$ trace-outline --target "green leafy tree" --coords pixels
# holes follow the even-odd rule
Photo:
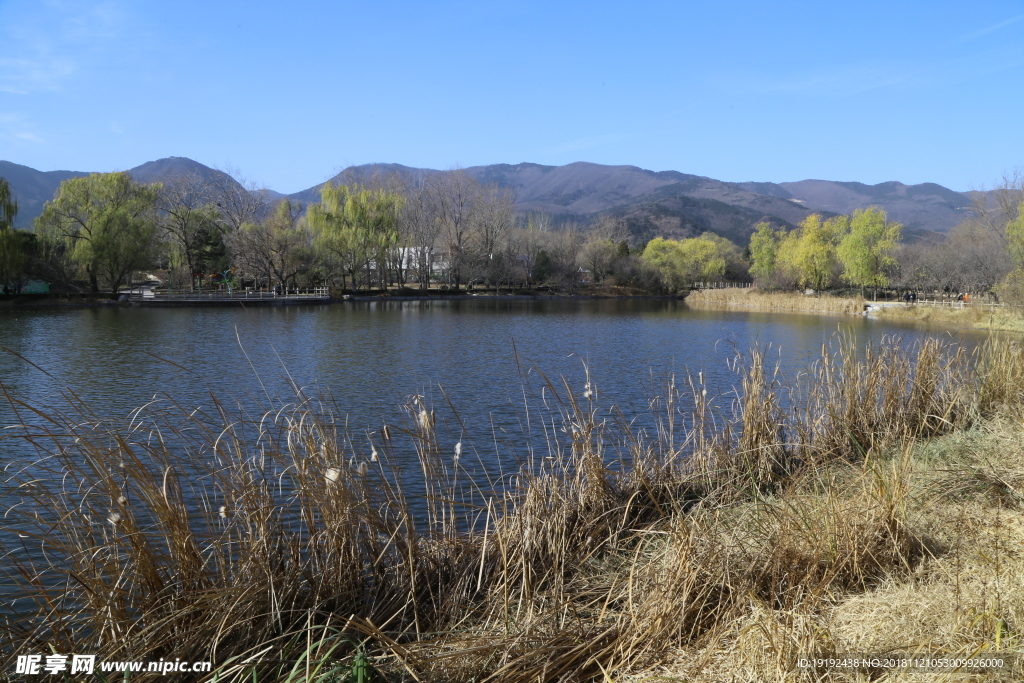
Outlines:
[[[679,253],[682,260],[681,270],[687,283],[702,282],[711,282],[720,280],[724,277],[728,263],[729,252],[734,250],[734,245],[727,240],[716,235],[706,233],[700,237],[681,240],[678,244]]]
[[[1016,210],[1011,212],[1005,227],[1005,232],[1008,252],[1018,268],[1024,268],[1024,201],[1016,205]]]
[[[724,276],[728,263],[728,257],[737,249],[729,240],[707,233],[699,237],[678,241],[656,238],[650,241],[643,252],[642,259],[659,273],[664,286],[671,291],[677,291],[695,282],[705,282],[719,280]]]
[[[23,239],[13,224],[18,211],[18,204],[12,195],[8,181],[0,177],[0,286],[5,294],[13,288],[17,288],[20,277],[22,273],[25,260],[25,252],[22,245]]]
[[[766,284],[771,282],[776,271],[780,236],[766,221],[756,224],[749,246],[751,259],[750,275],[760,284]]]
[[[701,253],[706,255],[693,261],[700,266],[693,276],[695,280],[710,281],[717,281],[746,275],[749,269],[744,260],[742,250],[735,244],[722,236],[706,231],[695,240],[710,243],[713,247],[701,247]],[[688,240],[682,240],[681,244],[687,244]]]
[[[1006,223],[1004,229],[1006,249],[1015,266],[1000,282],[994,289],[1000,300],[1004,303],[1016,306],[1024,305],[1024,202],[1013,204],[1006,201]]]
[[[152,263],[157,240],[156,209],[161,189],[159,184],[146,185],[134,182],[125,172],[98,174],[66,180],[61,185],[54,200],[47,202],[36,224],[36,232],[42,237],[61,244],[69,258],[84,271],[93,292],[99,292],[99,281],[104,278],[114,296],[133,270],[148,268]]]
[[[404,200],[400,194],[381,189],[365,189],[358,186],[334,185],[327,183],[321,193],[321,202],[309,206],[308,221],[313,233],[315,246],[324,254],[339,261],[343,270],[351,279],[353,289],[358,288],[360,277],[367,285],[371,283],[375,266],[378,282],[385,282],[383,270],[388,262],[388,253],[399,244],[398,227]]]
[[[683,261],[678,242],[659,237],[655,237],[647,244],[640,258],[658,273],[664,287],[672,291],[677,291],[685,285],[685,277],[683,271]]]
[[[863,289],[883,287],[887,285],[889,272],[897,264],[894,255],[902,233],[902,224],[888,221],[885,211],[876,207],[855,210],[849,221],[849,230],[842,238],[837,249],[837,255],[843,267],[845,279],[853,285]]]
[[[796,230],[790,232],[781,238],[776,256],[776,266],[787,276],[802,286],[820,290],[828,288],[834,281],[839,269],[839,265],[836,252],[839,242],[848,230],[848,219],[842,215],[823,221],[820,215],[813,214],[804,219]]]

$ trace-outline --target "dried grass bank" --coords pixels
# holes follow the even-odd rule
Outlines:
[[[38,460],[6,476],[16,501],[4,518],[4,566],[17,617],[6,614],[2,634],[5,671],[13,671],[13,656],[27,651],[94,652],[110,659],[210,659],[218,681],[339,681],[361,673],[394,681],[855,681],[867,675],[797,669],[799,656],[888,650],[961,653],[1018,649],[1024,619],[1021,412],[1024,401],[1024,348],[996,339],[974,356],[935,340],[907,349],[894,340],[859,357],[850,348],[828,349],[802,378],[783,381],[759,352],[739,363],[739,395],[712,400],[698,374],[652,400],[661,417],[654,432],[637,430],[590,385],[546,384],[547,411],[533,405],[522,418],[524,429],[545,435],[548,446],[503,482],[464,487],[467,463],[480,451],[497,448],[493,434],[442,417],[418,399],[408,405],[408,420],[355,439],[324,404],[300,394],[294,404],[258,416],[221,406],[205,416],[168,403],[144,407],[127,423],[103,420],[78,403],[15,436],[38,447]],[[416,515],[393,467],[402,451],[416,454],[427,512]],[[32,409],[8,397],[19,414]]]
[[[753,288],[726,288],[724,289],[709,289],[691,292],[686,298],[686,303],[696,308],[728,308],[746,310],[763,310],[851,315],[862,314],[864,310],[864,301],[862,297],[847,298],[833,296],[827,293],[820,293],[816,295],[806,295],[794,292],[766,292]]]
[[[961,306],[954,305],[938,306],[918,305],[905,306],[901,305],[885,307],[874,313],[880,317],[917,321],[925,323],[950,323],[956,326],[995,331],[1024,332],[1024,310],[1017,307],[1004,306],[1000,307],[973,304]]]

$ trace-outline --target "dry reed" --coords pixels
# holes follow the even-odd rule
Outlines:
[[[187,411],[169,401],[148,406],[124,422],[100,419],[74,401],[64,413],[44,413],[41,425],[24,420],[18,437],[37,450],[38,458],[7,474],[11,497],[4,524],[4,560],[14,613],[6,614],[2,634],[6,670],[25,652],[93,652],[102,659],[153,660],[163,657],[214,661],[218,681],[337,680],[364,653],[389,680],[482,681],[626,680],[625,675],[671,671],[688,679],[714,680],[725,656],[732,657],[733,680],[828,680],[794,668],[798,655],[835,653],[852,639],[838,626],[861,597],[913,580],[950,546],[916,519],[914,440],[955,432],[1023,405],[1024,349],[996,339],[975,357],[933,340],[908,349],[893,338],[859,356],[849,344],[823,348],[820,361],[797,381],[785,382],[758,351],[736,366],[743,380],[732,405],[716,407],[699,376],[669,390],[663,422],[655,435],[637,432],[625,417],[602,409],[588,380],[584,393],[544,380],[550,410],[527,419],[547,436],[548,452],[526,461],[514,480],[470,483],[464,467],[474,442],[455,412],[456,431],[418,396],[408,405],[408,421],[373,432],[372,456],[357,445],[328,407],[299,393],[295,403],[256,417],[216,404],[209,414]],[[974,481],[1015,503],[1022,477],[988,467]],[[409,474],[396,467],[403,452],[416,455],[418,498],[407,493]],[[15,397],[7,396],[15,413],[41,415]],[[982,600],[990,619],[1006,618]],[[929,647],[963,646],[940,638]]]
[[[1024,312],[1020,307],[1007,306],[997,307],[973,304],[969,305],[905,305],[885,306],[871,313],[880,317],[915,321],[925,323],[936,323],[994,331],[1024,332]]]
[[[762,310],[855,315],[864,313],[864,299],[859,296],[851,298],[838,297],[823,293],[809,295],[793,292],[768,292],[753,288],[727,288],[723,289],[709,289],[691,292],[686,298],[686,304],[698,308],[733,308],[747,310]]]

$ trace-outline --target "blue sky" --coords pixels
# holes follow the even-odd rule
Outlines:
[[[0,158],[45,170],[119,171],[164,156],[187,156],[209,165],[231,169],[283,193],[305,189],[351,164],[390,162],[433,168],[527,161],[557,165],[580,160],[700,174],[731,181],[831,180],[937,182],[957,190],[990,187],[1024,162],[1024,2],[870,2],[296,2],[0,0]]]

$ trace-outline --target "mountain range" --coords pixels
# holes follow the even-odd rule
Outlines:
[[[906,239],[945,233],[971,215],[972,196],[932,183],[908,185],[893,181],[872,185],[822,180],[775,183],[763,182],[729,182],[673,171],[651,171],[632,166],[614,166],[577,162],[560,167],[529,163],[474,166],[463,171],[484,184],[495,184],[516,191],[516,210],[542,212],[552,215],[558,223],[573,220],[586,224],[606,215],[622,220],[637,241],[660,236],[675,238],[694,236],[709,230],[745,245],[755,224],[763,220],[789,229],[811,214],[834,215],[872,206],[884,208],[891,219],[904,223]],[[89,174],[71,171],[43,172],[7,161],[0,161],[0,176],[7,179],[19,204],[18,227],[29,227],[63,180]],[[191,174],[241,187],[227,174],[187,158],[171,157],[145,163],[127,171],[139,182],[173,182],[175,177]],[[392,175],[408,180],[447,172],[392,164],[368,164],[348,168],[331,180],[357,180]],[[267,190],[271,197],[311,202],[319,200],[320,185],[287,195]]]

